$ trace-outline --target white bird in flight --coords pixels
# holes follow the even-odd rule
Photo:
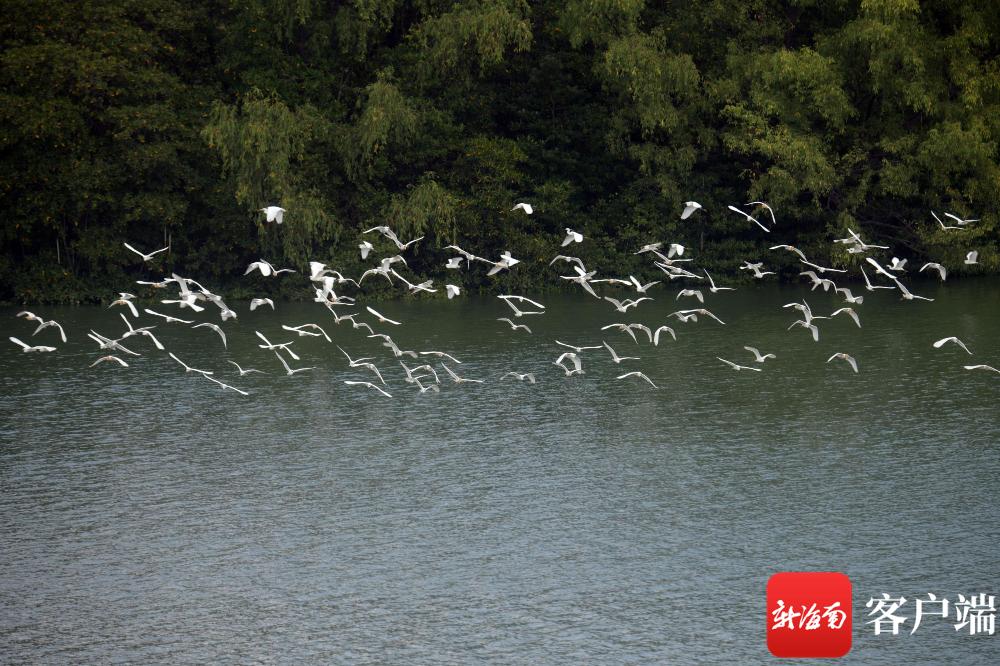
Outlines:
[[[535,377],[533,373],[525,373],[509,372],[500,377],[501,381],[508,377],[513,377],[520,381],[528,381],[531,385],[536,383]]]
[[[126,298],[123,294],[121,297],[113,301],[109,304],[108,309],[117,305],[122,305],[127,307],[132,313],[133,317],[138,318],[138,312],[131,298]]]
[[[851,367],[855,373],[858,373],[858,366],[857,362],[855,358],[845,353],[835,353],[827,360],[827,364],[828,363],[836,359],[840,359],[846,361]]]
[[[829,317],[831,319],[841,313],[845,313],[853,319],[858,328],[861,328],[861,323],[859,317],[857,313],[853,308],[847,307],[842,307],[833,312]]]
[[[286,209],[272,205],[259,209],[260,211],[265,213],[266,222],[275,222],[278,224],[282,224],[283,220],[283,215]]]
[[[260,307],[264,305],[269,305],[273,311],[275,308],[273,300],[269,298],[253,298],[250,303],[250,310],[253,311]]]
[[[582,363],[580,358],[575,352],[563,352],[553,364],[562,368],[567,376],[571,376],[577,374],[581,375],[585,374],[582,368]],[[567,358],[574,366],[572,370],[562,364]]]
[[[465,383],[485,383],[484,380],[463,378],[459,376],[453,371],[442,361],[441,364],[448,374],[452,379],[454,383],[458,384]]]
[[[240,389],[223,382],[208,375],[203,375],[206,379],[221,386],[225,390],[231,390],[240,394],[248,397],[249,393]]]
[[[187,364],[180,360],[176,355],[171,352],[168,352],[168,355],[175,360],[179,364],[184,367],[186,373],[199,373],[205,375],[210,375],[214,374],[212,371],[200,370],[187,365]]]
[[[157,312],[147,308],[143,311],[151,315],[163,318],[168,323],[172,323],[191,324],[195,323],[194,320],[185,320],[174,317]]]
[[[670,326],[663,325],[656,329],[653,335],[653,342],[654,346],[658,346],[660,332],[664,331],[668,332],[672,338],[676,341],[677,337],[675,332]]]
[[[623,361],[630,360],[640,360],[640,357],[619,357],[615,351],[606,341],[602,341],[604,347],[608,350],[611,355],[612,360],[615,364],[619,364]]]
[[[582,353],[584,350],[601,349],[603,346],[577,346],[571,345],[555,340],[555,343],[561,346],[568,348],[572,350],[578,354]]]
[[[289,354],[292,359],[297,360],[301,359],[289,347],[293,342],[282,343],[278,344],[272,344],[263,334],[258,331],[255,331],[256,335],[266,344],[257,346],[260,348],[274,351],[277,354],[279,350],[283,350]]]
[[[978,257],[978,253],[979,252],[975,251],[968,252],[964,261],[964,264],[969,265],[973,265],[977,264]]]
[[[704,303],[704,299],[703,295],[701,291],[696,289],[684,289],[679,291],[675,299],[675,301],[680,299],[682,297],[695,297],[699,302]]]
[[[241,377],[245,376],[248,374],[254,373],[267,374],[266,372],[251,368],[244,369],[237,363],[233,361],[229,360],[228,362],[237,368],[238,372]]]
[[[392,397],[389,393],[382,389],[378,386],[370,382],[357,381],[347,380],[343,380],[346,385],[354,386],[358,385],[367,387],[373,389],[377,391],[386,397]]]
[[[777,359],[776,355],[772,353],[762,354],[756,347],[748,346],[744,346],[744,349],[751,352],[755,358],[755,362],[764,363],[768,359]]]
[[[154,256],[162,252],[164,252],[170,249],[169,245],[165,247],[148,254],[140,251],[135,248],[127,243],[122,243],[126,248],[132,252],[142,257],[143,261],[147,262],[151,261]]]
[[[932,216],[933,216],[943,230],[947,231],[948,230],[963,230],[962,226],[951,226],[947,225],[936,215],[934,211],[931,211]]]
[[[305,336],[314,337],[324,337],[327,342],[332,342],[329,336],[323,328],[317,324],[313,323],[307,323],[295,327],[282,324],[282,329],[288,331],[297,333],[301,337]]]
[[[54,327],[58,329],[62,342],[67,342],[67,338],[65,332],[60,324],[54,320],[44,320],[41,318],[35,318],[40,322],[32,335],[35,335],[45,328]]]
[[[217,325],[213,323],[204,322],[192,326],[192,328],[206,327],[211,329],[217,333],[220,337],[222,341],[225,349],[227,346],[227,340],[225,332]]]
[[[282,365],[285,369],[287,376],[292,376],[297,373],[312,370],[317,368],[314,367],[306,367],[294,369],[291,369],[287,363],[281,355],[275,350],[275,354]]]
[[[981,221],[977,218],[964,219],[950,213],[944,213],[945,216],[955,221],[958,225],[963,227],[973,222]]]
[[[928,269],[931,269],[937,271],[941,281],[945,281],[947,276],[947,270],[942,264],[934,262],[928,262],[922,266],[919,270],[920,273]]]
[[[459,287],[455,285],[450,284],[446,284],[445,287],[447,296],[450,301],[454,296],[460,295],[461,291]]]
[[[632,371],[616,377],[617,380],[625,379],[630,377],[634,377],[645,381],[651,385],[655,389],[659,388],[654,384],[650,378],[643,373],[638,371]]]
[[[771,231],[767,227],[762,224],[755,218],[751,215],[734,206],[730,205],[727,207],[732,211],[737,213],[745,217],[745,219],[754,223],[766,232]]]
[[[562,247],[565,247],[571,243],[581,243],[583,239],[583,235],[569,228],[565,228],[566,234],[564,239],[561,244]]]
[[[372,314],[382,323],[386,323],[398,326],[401,325],[401,322],[395,321],[388,318],[384,316],[370,306],[366,306],[367,311]]]
[[[22,347],[22,352],[26,353],[41,352],[50,352],[57,351],[55,347],[39,345],[37,346],[32,346],[27,344],[15,337],[11,336],[9,340]]]
[[[514,211],[519,209],[524,211],[527,215],[531,215],[533,212],[533,207],[527,203],[522,202],[516,204],[510,211]]]
[[[735,290],[735,288],[727,287],[719,287],[715,284],[713,279],[707,270],[702,269],[705,275],[709,282],[709,291],[714,294],[720,291]]]
[[[988,365],[982,364],[975,365],[963,366],[964,369],[969,370],[980,370],[991,371],[1000,374],[1000,369]]]
[[[523,329],[530,334],[532,333],[531,329],[526,325],[520,324],[516,324],[508,318],[499,318],[496,320],[508,323],[511,327],[511,330],[516,331],[519,329]]]
[[[954,336],[949,336],[933,342],[932,346],[935,348],[940,348],[947,343],[950,342],[958,346],[971,355],[973,354],[964,343],[958,338]]]
[[[745,366],[732,362],[720,357],[716,357],[716,358],[729,366],[733,369],[737,371],[744,370],[748,370],[760,372],[763,369],[749,366]]]
[[[88,367],[93,367],[103,362],[117,362],[120,366],[125,367],[129,367],[127,363],[119,357],[112,355],[107,355],[99,358],[93,363]]]
[[[681,214],[680,219],[683,220],[687,219],[697,210],[702,208],[702,206],[699,202],[692,201],[685,202],[685,207]]]

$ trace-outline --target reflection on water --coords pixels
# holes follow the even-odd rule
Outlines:
[[[671,291],[625,316],[586,296],[550,297],[546,315],[518,320],[533,327],[530,337],[494,320],[510,311],[494,299],[386,302],[377,309],[403,326],[381,326],[405,349],[447,351],[464,362],[452,369],[487,384],[442,385],[441,394],[417,394],[389,352],[311,304],[277,304],[277,312],[245,311],[226,325],[228,349],[211,330],[160,324],[155,332],[171,352],[252,394],[245,398],[189,373],[141,339],[130,368],[87,367],[98,355],[85,331],[116,336],[123,326],[115,313],[99,308],[36,309],[63,322],[71,341],[51,355],[22,355],[12,344],[0,350],[0,539],[0,652],[6,661],[457,663],[764,662],[764,585],[779,570],[843,570],[855,584],[855,663],[989,663],[1000,657],[998,640],[977,640],[927,621],[915,636],[875,637],[864,624],[864,600],[885,591],[907,595],[997,592],[1000,377],[962,370],[964,362],[1000,364],[1000,299],[994,282],[920,284],[933,303],[902,303],[883,291],[858,308],[863,328],[843,317],[822,323],[819,344],[804,329],[784,330],[796,316],[780,305],[803,297],[802,288],[757,288],[710,296],[708,307],[726,322],[673,323],[679,339],[653,346],[598,327],[618,321],[661,325],[675,305]],[[315,371],[288,378],[252,333],[259,329],[273,341],[294,339],[279,325],[318,322],[353,356],[375,356],[394,399],[341,382],[371,379],[322,339],[295,338],[294,348]],[[584,377],[566,377],[552,363],[561,351],[553,339],[579,345],[609,342],[620,354],[642,357],[616,366],[605,351],[583,352]],[[779,355],[760,373],[731,371],[716,356],[750,364],[744,344]],[[929,346],[944,335],[958,335],[976,354]],[[829,294],[805,294],[817,315],[840,306]],[[27,340],[34,327],[3,312],[9,333]],[[644,371],[661,389],[614,377],[635,368]],[[858,358],[861,373],[825,359],[841,350]],[[510,370],[536,373],[538,384],[496,380]],[[238,378],[228,359],[272,373]]]

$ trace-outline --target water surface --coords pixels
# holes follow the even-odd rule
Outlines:
[[[440,394],[421,394],[408,384],[392,354],[314,305],[278,303],[275,313],[236,306],[240,319],[226,324],[228,350],[212,331],[150,321],[168,350],[252,394],[245,398],[189,373],[141,339],[130,368],[88,367],[99,355],[86,330],[117,336],[124,327],[113,309],[33,308],[63,323],[71,339],[63,346],[49,329],[31,340],[60,347],[54,354],[22,354],[9,343],[0,349],[0,654],[5,662],[610,663],[744,663],[770,660],[764,641],[764,588],[771,573],[786,570],[842,570],[854,583],[855,641],[848,663],[991,663],[1000,658],[1000,637],[969,637],[928,618],[915,635],[873,636],[862,615],[869,596],[998,592],[1000,376],[962,370],[970,362],[1000,366],[1000,291],[995,282],[915,283],[934,303],[907,303],[881,292],[859,307],[863,329],[843,316],[822,324],[818,344],[803,329],[785,330],[796,314],[780,306],[806,296],[817,315],[841,306],[833,297],[795,287],[758,287],[709,296],[708,307],[726,322],[672,323],[679,336],[656,347],[598,327],[615,322],[668,323],[676,288],[624,315],[584,295],[546,297],[546,315],[520,318],[534,333],[513,332],[496,320],[510,311],[495,299],[404,300],[376,305],[403,326],[378,325],[405,349],[447,351],[464,362],[452,369],[487,384],[442,384]],[[318,322],[353,356],[375,356],[393,399],[341,382],[370,379],[366,370],[349,368],[337,348],[321,339],[295,338],[294,348],[314,371],[286,378],[271,353],[256,347],[255,329],[275,340],[293,340],[279,325]],[[554,339],[578,345],[608,342],[620,353],[642,357],[616,366],[602,350],[583,353],[584,377],[566,377],[551,363],[561,351]],[[761,373],[729,370],[715,356],[752,364],[744,344],[778,354]],[[944,335],[959,335],[976,355],[930,345]],[[28,341],[33,325],[0,312],[9,332]],[[860,374],[826,358],[840,350],[858,358]],[[535,372],[538,384],[497,380],[506,371]],[[644,371],[660,388],[614,377],[634,369]],[[226,359],[272,373],[238,378]]]

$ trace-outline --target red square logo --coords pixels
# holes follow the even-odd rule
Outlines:
[[[834,658],[848,654],[852,644],[852,588],[850,580],[845,574],[836,572],[783,572],[775,574],[769,579],[766,592],[767,602],[767,647],[774,656],[804,658],[819,657]]]

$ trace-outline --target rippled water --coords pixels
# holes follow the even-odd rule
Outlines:
[[[391,353],[312,304],[278,304],[274,313],[238,307],[239,320],[226,324],[228,351],[211,330],[152,322],[169,351],[251,393],[245,398],[189,373],[141,339],[130,368],[86,367],[100,355],[85,336],[88,329],[115,336],[124,327],[113,309],[37,308],[64,323],[71,340],[52,354],[22,354],[6,341],[0,352],[0,656],[4,662],[619,663],[741,663],[766,661],[764,588],[771,573],[786,570],[842,570],[854,581],[855,641],[847,661],[858,663],[997,663],[1000,637],[970,637],[927,619],[915,635],[874,636],[863,615],[869,596],[999,592],[1000,376],[962,370],[963,363],[1000,364],[1000,292],[996,281],[914,285],[934,303],[904,303],[883,291],[859,307],[863,329],[842,317],[822,324],[819,344],[801,329],[784,330],[795,317],[780,306],[807,293],[799,287],[765,287],[709,296],[709,307],[727,323],[673,324],[679,339],[653,347],[599,327],[612,321],[666,323],[675,292],[658,291],[655,300],[624,316],[585,296],[546,297],[547,314],[519,319],[533,328],[531,336],[494,321],[508,310],[494,299],[385,302],[376,307],[403,326],[380,325],[406,349],[449,351],[464,362],[453,369],[487,384],[442,385],[441,394],[420,394],[407,384]],[[255,329],[278,341],[292,339],[279,325],[320,322],[350,354],[376,356],[393,399],[341,381],[370,378],[322,339],[297,338],[294,347],[314,372],[283,377],[272,354],[256,347]],[[608,343],[642,360],[615,366],[604,352],[584,352],[584,377],[566,377],[554,365],[557,339],[574,344]],[[715,356],[750,363],[745,343],[779,355],[759,373],[730,371]],[[5,329],[27,341],[33,325],[0,312]],[[976,354],[929,345],[944,335],[958,335]],[[825,359],[839,350],[857,357],[861,373]],[[806,294],[817,315],[838,307],[830,296]],[[660,388],[614,377],[632,368],[643,370]],[[510,370],[537,373],[536,385],[496,379]],[[226,358],[271,372],[239,379]],[[51,329],[32,339],[53,345]]]

